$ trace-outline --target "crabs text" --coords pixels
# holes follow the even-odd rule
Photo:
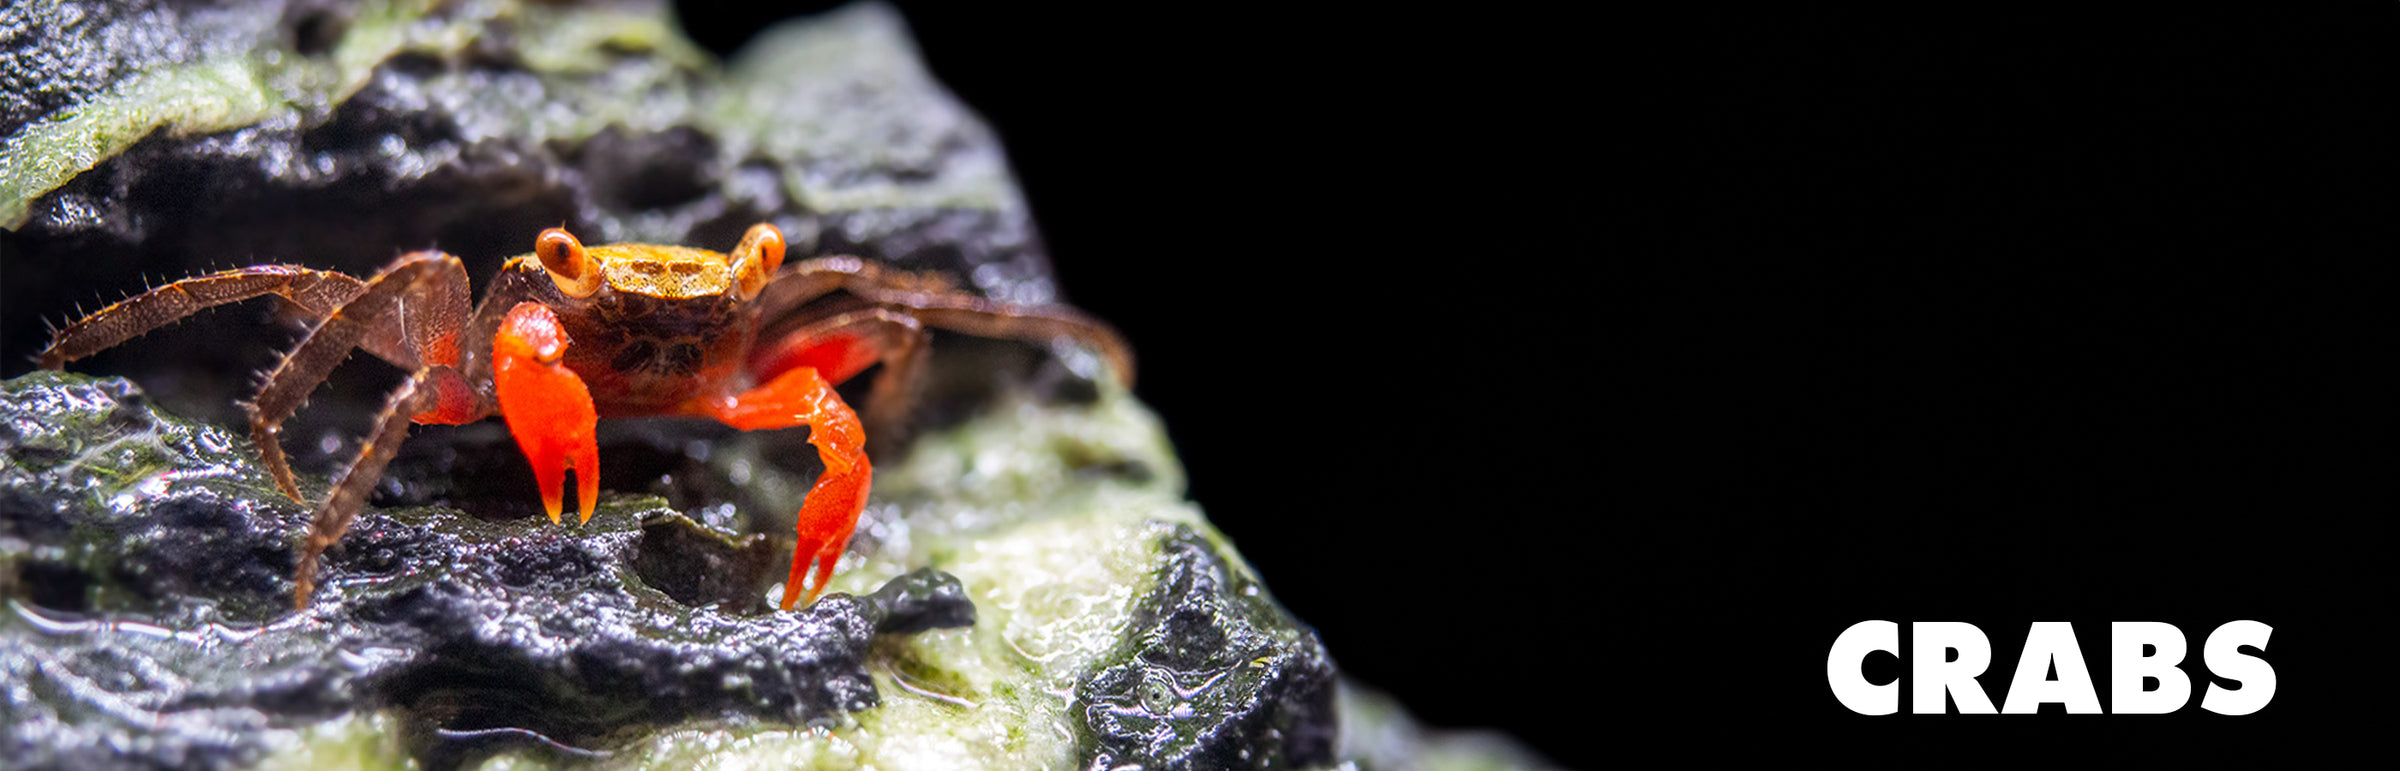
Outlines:
[[[1912,713],[1945,714],[1952,703],[1960,714],[2037,714],[2042,703],[2059,702],[2068,714],[2099,714],[2103,710],[2070,622],[2032,622],[2002,707],[1998,711],[1977,680],[1991,661],[1991,646],[1985,634],[1973,624],[1958,622],[1913,622],[1908,656]],[[2187,654],[2186,637],[2175,625],[2158,622],[2112,622],[2109,629],[2109,714],[2154,714],[2174,712],[2189,703],[2193,683],[2179,666]],[[2258,621],[2236,620],[2217,627],[2206,639],[2201,656],[2212,679],[2198,703],[2204,710],[2226,715],[2247,715],[2264,708],[2276,692],[2275,670],[2262,657],[2274,628]],[[1874,651],[1900,657],[1900,625],[1894,621],[1870,620],[1854,624],[1835,639],[1826,663],[1826,677],[1835,697],[1847,708],[1865,715],[1888,715],[1899,710],[1901,685],[1896,677],[1880,685],[1870,681],[1864,667]]]

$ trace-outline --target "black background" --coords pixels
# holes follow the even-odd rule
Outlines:
[[[1335,18],[1231,7],[1100,13],[902,8],[933,71],[1001,132],[1072,301],[1122,326],[1141,354],[1140,395],[1163,416],[1191,474],[1191,493],[1347,670],[1438,726],[1498,726],[1570,767],[1659,748],[1713,759],[1845,757],[1871,762],[2291,760],[2363,742],[2389,682],[2387,520],[2393,513],[2393,192],[2393,8],[2105,17],[1996,8],[1909,14],[1791,10],[1558,18],[1493,7]],[[2072,621],[2105,706],[2109,621],[2170,621],[2187,635],[2193,702],[2171,716],[1853,716],[1829,694],[1824,657],[1838,632],[1862,619],[1975,622],[1993,641],[1984,689],[2000,705],[2030,621]],[[2266,711],[2236,719],[2200,710],[2205,636],[2237,618],[2268,622],[2278,691]],[[757,25],[807,8],[687,16],[702,43],[729,52]],[[1880,656],[1867,669],[1886,680],[1905,667]]]

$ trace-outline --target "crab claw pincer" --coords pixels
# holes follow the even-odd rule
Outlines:
[[[504,318],[495,337],[493,352],[493,379],[500,410],[514,438],[531,465],[547,512],[554,524],[560,522],[566,470],[575,469],[581,522],[588,522],[595,510],[599,480],[595,429],[597,417],[593,399],[583,380],[561,362],[569,341],[554,312],[539,303],[525,302],[513,307]]]
[[[809,443],[816,448],[825,467],[806,496],[797,517],[797,547],[779,607],[789,610],[820,595],[848,544],[871,488],[872,466],[864,451],[865,437],[859,418],[816,368],[799,365],[742,394],[694,401],[687,409],[747,431],[809,426]],[[805,582],[814,562],[813,583]]]
[[[780,606],[788,610],[801,601],[812,601],[822,593],[850,539],[871,487],[872,465],[864,453],[856,449],[863,444],[855,416],[842,404],[843,419],[812,425],[810,442],[817,446],[826,467],[812,487],[797,517],[797,547]],[[802,581],[813,556],[815,564],[813,582],[804,586]]]

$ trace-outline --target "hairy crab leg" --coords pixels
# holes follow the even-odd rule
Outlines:
[[[432,250],[405,255],[367,282],[363,291],[331,313],[267,374],[265,383],[250,403],[253,439],[280,488],[295,501],[301,497],[279,443],[280,425],[305,402],[308,394],[364,340],[377,334],[396,334],[410,346],[412,370],[440,365],[446,371],[458,362],[458,332],[464,327],[469,311],[469,285],[462,264],[453,256]],[[465,381],[454,374],[435,381],[439,404],[472,411],[472,397],[465,392]]]
[[[378,419],[377,427],[360,448],[358,456],[333,484],[332,488],[313,518],[294,577],[294,610],[305,608],[313,590],[322,552],[341,539],[362,506],[365,498],[405,439],[414,414],[425,410],[438,397],[433,386],[437,375],[431,368],[417,373],[392,393]]]
[[[211,307],[271,294],[302,315],[313,326],[365,291],[366,281],[346,274],[291,265],[257,265],[176,281],[112,304],[57,330],[49,347],[40,354],[39,365],[46,369],[59,369],[67,362],[81,359]],[[407,369],[418,365],[398,326],[385,326],[370,333],[359,346],[377,356]]]
[[[835,256],[799,261],[777,274],[757,298],[762,318],[773,320],[833,291],[846,291],[872,303],[902,308],[924,325],[984,337],[1032,340],[1068,337],[1099,351],[1127,386],[1133,382],[1134,364],[1131,348],[1113,328],[1072,309],[1055,305],[1031,306],[1003,303],[959,291],[935,274],[891,270],[857,257]]]
[[[796,528],[798,544],[779,607],[789,610],[803,599],[803,580],[814,560],[814,582],[805,589],[805,601],[813,601],[823,590],[846,547],[871,488],[872,466],[864,450],[864,432],[857,417],[815,368],[800,366],[784,372],[759,387],[739,395],[697,399],[685,406],[685,412],[711,417],[745,431],[810,426],[809,442],[817,448],[825,467],[803,501]]]
[[[522,302],[510,309],[495,336],[493,351],[493,377],[500,410],[519,446],[532,466],[546,511],[553,524],[560,523],[566,470],[574,469],[578,485],[579,522],[589,522],[597,502],[599,477],[596,442],[596,409],[586,383],[561,361],[570,341],[553,310],[537,302]]]
[[[287,494],[299,497],[275,438],[280,422],[296,411],[302,399],[367,336],[397,326],[416,364],[410,378],[390,395],[374,429],[315,512],[295,576],[294,608],[304,608],[312,593],[322,552],[341,539],[403,441],[412,422],[465,423],[490,414],[490,407],[477,398],[454,367],[458,362],[457,336],[467,321],[468,284],[461,263],[450,255],[430,251],[407,254],[366,283],[363,291],[331,313],[268,375],[267,384],[252,401],[254,438]]]
[[[868,307],[836,314],[804,324],[760,345],[750,357],[747,367],[760,378],[769,380],[796,367],[810,367],[832,383],[843,383],[879,361],[884,366],[872,383],[864,425],[875,427],[878,450],[900,434],[899,428],[914,398],[914,387],[929,349],[925,327],[909,314],[892,308]]]

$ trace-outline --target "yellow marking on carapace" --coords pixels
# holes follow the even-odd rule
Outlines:
[[[618,291],[668,299],[682,299],[725,294],[732,288],[733,277],[725,255],[712,251],[684,247],[636,244],[613,244],[587,248],[587,254],[601,265],[608,285]]]

